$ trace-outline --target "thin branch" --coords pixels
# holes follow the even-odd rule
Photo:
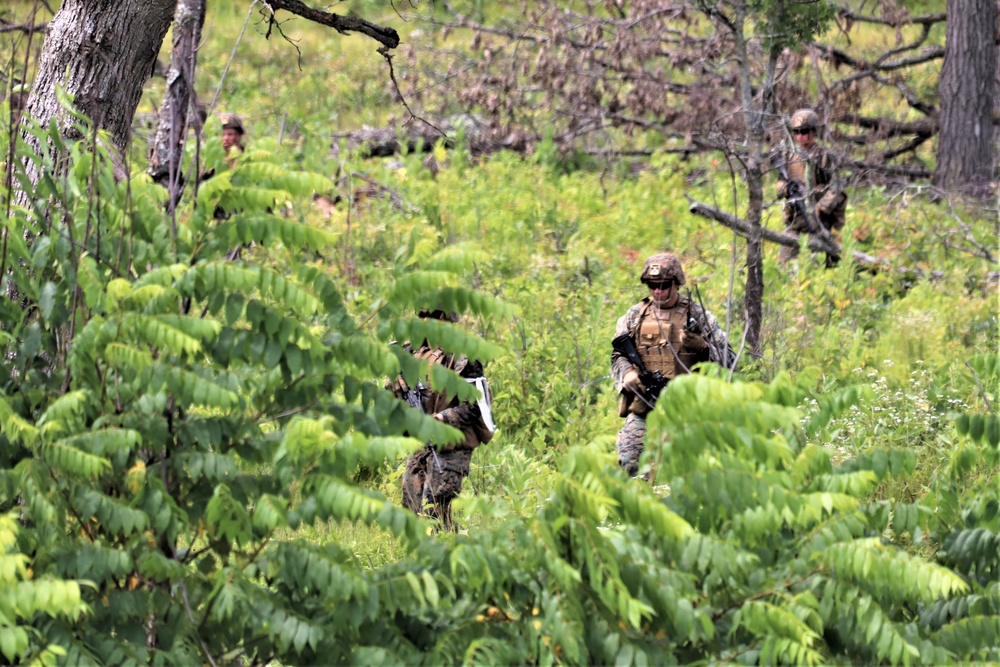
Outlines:
[[[882,155],[883,160],[887,161],[906,153],[914,151],[921,145],[930,139],[930,135],[924,134],[915,137],[910,141],[898,148],[884,152]]]
[[[36,32],[47,33],[48,22],[37,24],[32,23],[18,24],[7,24],[9,23],[0,24],[0,33],[15,32],[19,31],[28,34]]]
[[[971,371],[979,389],[981,395],[989,411],[992,412],[993,408],[989,400],[979,377],[975,370],[967,360],[963,362]]]
[[[916,17],[907,17],[903,20],[894,20],[857,13],[848,7],[841,5],[833,4],[840,15],[853,21],[886,25],[894,27],[900,27],[911,24],[931,25],[935,23],[943,22],[947,19],[945,13],[930,14]]]
[[[409,106],[404,97],[395,76],[394,68],[392,62],[392,57],[389,47],[383,46],[378,49],[378,53],[382,55],[388,64],[389,68],[390,79],[393,85],[401,103],[410,116],[403,124],[404,126],[408,124],[413,120],[418,120],[439,133],[441,137],[448,138],[446,134],[439,128],[423,118],[415,115]]]
[[[992,263],[996,263],[997,259],[983,246],[977,242],[973,242],[977,249],[972,249],[967,247],[961,246],[947,240],[943,240],[942,244],[946,247],[966,253],[974,257],[986,260]]]
[[[732,383],[733,378],[740,359],[745,349],[747,336],[749,331],[749,322],[746,320],[740,346],[737,352],[731,368],[729,369],[730,373],[728,378],[728,382]],[[745,320],[749,319],[745,313]]]
[[[206,117],[210,117],[217,103],[221,93],[221,90],[227,76],[230,67],[235,57],[238,48],[245,34],[254,6],[262,0],[253,0],[243,24],[235,42],[229,58],[224,68],[214,95],[212,100],[206,112]],[[203,125],[202,131],[205,130]]]
[[[930,170],[926,168],[883,164],[864,161],[852,161],[848,163],[857,170],[862,171],[870,171],[891,176],[903,176],[911,178],[920,179],[930,178],[931,174]]]

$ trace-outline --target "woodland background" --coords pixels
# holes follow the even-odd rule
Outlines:
[[[390,66],[370,36],[350,35],[250,2],[210,2],[200,34],[191,106],[180,162],[188,187],[153,183],[175,32],[169,33],[124,134],[96,121],[101,99],[63,95],[56,124],[31,124],[39,109],[29,103],[12,141],[13,101],[33,80],[47,33],[28,28],[49,21],[58,7],[19,1],[0,9],[0,73],[5,78],[0,130],[4,158],[3,273],[0,402],[0,662],[52,664],[622,664],[928,664],[997,659],[1000,652],[1000,505],[996,474],[1000,444],[997,261],[999,223],[996,178],[941,181],[939,151],[945,2],[794,4],[768,1],[746,3],[389,4],[349,1],[326,9],[399,31]],[[627,479],[617,468],[613,442],[620,423],[607,362],[616,318],[646,294],[637,280],[644,257],[664,249],[682,256],[687,278],[743,351],[736,377],[712,368],[671,384],[651,419],[645,462],[656,467],[654,486]],[[424,337],[488,362],[498,436],[474,455],[473,471],[454,507],[461,530],[447,535],[399,508],[401,462],[425,441],[450,435],[382,390],[386,377],[426,373],[389,341]],[[778,266],[776,244],[754,242],[754,227],[783,228],[765,153],[782,135],[782,116],[805,104],[819,107],[851,185],[841,262],[832,270],[806,248],[795,266]],[[238,112],[246,122],[248,152],[234,170],[226,170],[215,113]],[[752,243],[714,219],[691,213],[692,200],[748,221]],[[459,326],[424,324],[412,315],[433,300],[463,314]],[[433,384],[462,392],[458,378],[438,372]],[[730,25],[744,13],[744,52]],[[229,248],[252,242],[238,262],[224,259]],[[195,135],[199,107],[209,112],[201,140]],[[210,168],[218,174],[195,187],[193,175]],[[784,32],[773,17],[803,19]]]

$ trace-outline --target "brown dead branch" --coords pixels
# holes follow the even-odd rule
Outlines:
[[[933,174],[930,170],[924,167],[917,167],[901,165],[895,165],[876,163],[865,161],[851,161],[848,166],[852,167],[859,172],[873,172],[888,176],[900,176],[913,179],[928,179]]]
[[[19,24],[13,24],[2,22],[0,22],[0,33],[15,32],[22,32],[26,34],[33,32],[47,33],[48,22],[36,24],[31,23]]]
[[[938,120],[930,119],[908,122],[881,117],[870,117],[853,114],[845,114],[835,119],[835,122],[857,126],[874,131],[881,137],[890,137],[916,135],[923,135],[930,136],[938,131]]]
[[[269,0],[268,4],[274,10],[284,10],[317,23],[333,28],[342,34],[355,32],[366,35],[388,48],[396,48],[400,42],[398,34],[394,29],[372,23],[359,17],[339,15],[311,8],[298,0]]]
[[[731,229],[744,238],[752,238],[755,230],[749,222],[708,204],[696,200],[686,195],[690,203],[689,212],[716,221]],[[852,256],[853,262],[872,270],[892,270],[900,274],[923,277],[928,274],[921,269],[905,267],[894,267],[889,260],[858,251],[853,251]],[[760,238],[771,242],[790,247],[798,247],[800,240],[798,236],[760,227]],[[842,250],[836,242],[823,240],[818,237],[810,235],[808,239],[808,247],[814,251],[842,257]],[[943,278],[943,271],[930,271],[929,278],[935,280]]]
[[[945,13],[930,14],[922,16],[914,17],[909,16],[888,18],[877,17],[858,13],[847,7],[840,5],[835,5],[839,15],[854,22],[860,22],[880,24],[895,27],[899,27],[912,24],[918,24],[926,26],[945,21],[947,17]]]

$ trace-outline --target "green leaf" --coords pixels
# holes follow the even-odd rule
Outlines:
[[[53,312],[57,301],[55,301],[57,289],[55,284],[51,282],[46,282],[42,288],[39,301],[39,307],[43,317],[47,323],[51,323]]]

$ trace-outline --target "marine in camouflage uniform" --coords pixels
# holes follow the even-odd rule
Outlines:
[[[646,259],[640,280],[650,288],[652,294],[630,308],[617,322],[615,337],[627,333],[632,339],[647,370],[651,372],[658,370],[669,379],[688,372],[695,363],[709,360],[709,346],[706,335],[719,346],[729,349],[726,335],[715,317],[689,298],[678,293],[678,287],[686,283],[679,259],[671,253],[660,253]],[[637,390],[644,393],[645,389],[638,380],[638,370],[616,349],[611,353],[611,373],[616,388],[621,394],[619,414],[627,419],[617,438],[616,447],[620,465],[631,477],[636,475],[646,433],[646,416],[652,409],[635,395]]]
[[[485,420],[478,403],[463,401],[432,390],[422,382],[416,388],[424,412],[465,434],[465,440],[455,445],[436,445],[429,443],[425,448],[409,457],[406,463],[402,479],[402,498],[404,506],[418,514],[424,513],[441,521],[447,531],[452,528],[451,503],[461,491],[463,480],[469,475],[472,453],[479,445],[489,443],[493,436],[492,424]],[[403,347],[415,357],[446,366],[465,379],[484,378],[482,362],[448,353],[441,349],[432,347],[425,341],[415,349],[408,342]],[[406,400],[410,388],[401,375],[391,387],[396,397]],[[420,312],[420,316],[438,319],[450,319],[442,310]]]
[[[812,208],[817,220],[829,231],[838,231],[845,225],[847,196],[839,179],[836,158],[827,148],[816,142],[816,137],[821,125],[818,115],[811,109],[800,109],[793,114],[789,123],[789,129],[795,140],[795,147],[782,147],[781,158],[785,165],[790,179],[798,182],[807,197],[806,208]],[[786,200],[784,208],[785,233],[798,235],[808,231],[808,226],[797,206]],[[797,256],[799,251],[797,247],[782,246],[779,252],[779,261],[784,263]],[[788,198],[788,181],[779,177],[777,188],[779,197]]]
[[[230,113],[222,115],[222,146],[227,155],[226,160],[229,168],[234,168],[238,155],[245,152],[243,141],[245,130],[242,120],[237,114]]]

